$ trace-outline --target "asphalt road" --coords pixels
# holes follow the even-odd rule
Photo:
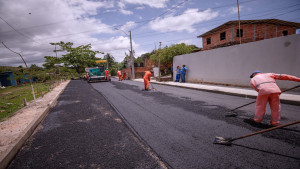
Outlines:
[[[252,118],[254,113],[254,104],[238,110],[239,117],[225,117],[224,114],[230,110],[241,105],[251,102],[253,99],[244,98],[181,88],[154,84],[156,91],[142,91],[143,83],[131,81],[116,81],[114,78],[111,83],[93,83],[90,85],[103,94],[114,107],[127,124],[131,127],[135,134],[147,144],[172,168],[249,168],[300,168],[300,125],[289,126],[285,129],[281,129],[235,141],[232,146],[217,145],[213,143],[215,136],[228,137],[238,137],[246,134],[264,129],[269,127],[270,115],[270,110],[267,108],[267,113],[262,125],[257,125],[250,123],[244,119]],[[300,106],[282,104],[282,124],[294,121],[299,119],[299,114]]]
[[[101,94],[94,89],[86,81],[76,80],[72,80],[61,95],[56,106],[50,112],[32,136],[27,141],[23,147],[16,156],[8,168],[13,169],[27,168],[30,169],[45,169],[68,168],[72,169],[77,168],[126,168],[130,169],[135,168],[168,168],[151,149],[137,138],[125,124],[118,114],[114,110]],[[105,81],[102,85],[111,84]]]
[[[254,105],[248,106],[238,111],[239,116],[230,118],[223,116],[229,110],[252,101],[252,99],[174,87],[153,84],[157,91],[142,91],[143,83],[131,81],[117,81],[113,78],[112,82],[90,83],[77,80],[71,81],[59,99],[57,105],[53,108],[34,134],[29,139],[8,168],[151,168],[177,168],[181,169],[198,168],[300,168],[300,126],[297,125],[240,140],[236,140],[232,146],[217,145],[213,143],[215,136],[228,137],[236,137],[269,127],[269,108],[263,125],[257,126],[244,120],[253,117]],[[282,124],[298,120],[299,116],[299,106],[282,104]]]

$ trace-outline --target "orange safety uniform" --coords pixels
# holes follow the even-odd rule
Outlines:
[[[127,79],[126,78],[126,72],[123,72],[123,80]]]
[[[119,79],[120,82],[122,79],[122,75],[121,71],[119,71],[117,72]]]
[[[145,90],[148,90],[149,88],[149,83],[151,76],[151,72],[149,71],[145,71],[144,80]]]
[[[271,125],[276,126],[280,124],[281,114],[281,109],[279,96],[281,93],[281,91],[277,85],[275,79],[281,80],[285,80],[296,81],[300,82],[300,78],[293,76],[285,74],[263,73],[257,73],[250,81],[252,86],[258,93],[257,100],[256,98],[255,114],[254,121],[258,123],[260,123],[263,119],[265,112],[266,104],[269,102],[271,110]]]
[[[89,76],[87,72],[86,75],[86,80],[88,80]]]
[[[109,80],[108,75],[109,77],[109,71],[107,70],[105,70],[105,80]]]

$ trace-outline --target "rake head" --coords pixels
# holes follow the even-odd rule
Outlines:
[[[215,139],[213,143],[216,144],[220,144],[230,146],[232,145],[232,138],[227,138],[219,137],[215,137]]]
[[[234,117],[238,116],[238,114],[234,112],[227,112],[225,115],[225,117]]]

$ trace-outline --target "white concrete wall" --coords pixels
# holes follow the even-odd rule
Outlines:
[[[177,56],[174,57],[173,61],[174,69],[178,65],[181,67],[184,63],[188,69],[186,77],[187,82],[204,82],[225,84],[245,86],[250,86],[250,74],[255,70],[259,70],[266,73],[271,73],[269,72],[277,73],[288,74],[300,77],[300,34],[270,39],[233,46],[221,48],[189,54]],[[276,81],[281,88],[288,88],[300,84],[299,82],[281,81]]]

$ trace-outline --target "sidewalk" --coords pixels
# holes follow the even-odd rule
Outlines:
[[[238,96],[242,97],[255,98],[257,97],[257,93],[255,90],[251,89],[242,88],[234,87],[221,86],[192,83],[182,83],[170,81],[166,82],[159,82],[154,79],[151,79],[150,83],[164,85],[173,86],[192,89],[205,91],[219,93],[225,94]],[[297,105],[300,105],[300,93],[295,92],[295,93],[291,94],[283,93],[280,95],[281,103]],[[136,79],[133,81],[137,81],[142,82],[145,80],[141,79]]]

